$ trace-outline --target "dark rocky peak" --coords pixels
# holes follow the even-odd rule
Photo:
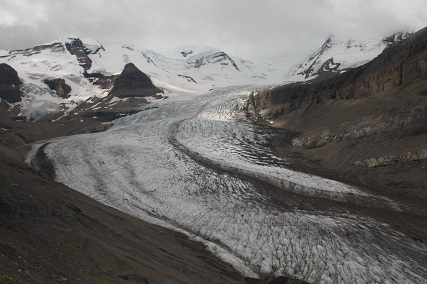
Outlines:
[[[66,98],[70,97],[67,95],[71,92],[72,88],[67,84],[66,84],[64,79],[60,78],[55,78],[57,79],[44,79],[43,82],[48,85],[50,89],[55,91],[57,95],[58,96],[62,98]]]
[[[392,34],[393,35],[388,36],[383,39],[383,43],[387,45],[387,46],[391,46],[395,44],[404,40],[409,37],[412,33],[411,33],[407,31],[403,31],[405,32],[400,32]]]
[[[224,52],[220,51],[218,52],[214,52],[210,54],[193,60],[189,60],[186,64],[187,64],[187,68],[199,68],[206,65],[219,63],[223,66],[232,65],[237,71],[241,71],[240,70],[237,65],[231,57],[227,54]]]
[[[105,50],[103,46],[97,42],[95,43],[97,44],[91,44],[93,45],[83,43],[81,39],[79,38],[71,37],[66,40],[65,44],[67,49],[71,54],[72,50],[74,52],[80,51],[85,53],[86,55],[91,54],[95,54],[99,52],[97,51],[104,50]]]
[[[126,97],[138,97],[153,96],[159,93],[163,93],[163,91],[156,87],[148,76],[140,70],[132,63],[127,63],[119,77],[115,80],[113,88],[110,94],[121,98]]]
[[[7,64],[3,63],[0,66],[0,98],[7,101],[9,103],[15,103],[21,101],[21,93],[19,87],[22,84],[15,69]]]
[[[314,66],[318,63],[318,61],[323,54],[332,47],[332,46],[334,39],[331,35],[323,44],[320,48],[310,55],[305,63],[301,63],[298,68],[301,69],[305,68],[305,69],[300,72],[296,73],[299,75],[303,75],[305,79],[320,74],[323,69],[318,70],[321,71],[319,72],[315,72]],[[331,61],[333,62],[333,58],[329,58],[328,62],[323,63],[327,65],[328,65],[330,60]],[[307,64],[310,64],[307,68]],[[332,70],[335,68],[329,68]]]
[[[87,56],[90,54],[95,54],[100,50],[105,50],[102,45],[97,45],[93,48],[89,48],[83,43],[81,39],[77,38],[68,38],[68,39],[65,43],[66,48],[69,52],[71,54],[76,56],[78,61],[80,65],[81,66],[86,70],[90,69],[92,64],[92,60]]]

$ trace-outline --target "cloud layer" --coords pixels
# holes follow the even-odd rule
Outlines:
[[[331,34],[347,38],[367,38],[380,35],[386,35],[402,29],[417,30],[427,25],[427,6],[424,0],[343,0],[268,0],[264,1],[252,0],[157,0],[153,1],[125,0],[118,1],[108,0],[75,0],[71,1],[41,0],[0,0],[0,49],[17,49],[29,47],[58,38],[72,35],[95,38],[104,44],[115,43],[147,48],[172,47],[189,44],[214,46],[246,58],[289,56],[296,53],[308,52],[316,48]]]

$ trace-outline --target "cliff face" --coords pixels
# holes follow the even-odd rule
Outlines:
[[[427,27],[414,34],[402,42],[386,48],[382,54],[366,65],[348,71],[334,77],[323,80],[316,79],[305,83],[290,84],[270,89],[261,90],[253,99],[254,111],[263,118],[270,121],[273,126],[298,132],[289,145],[278,140],[274,142],[277,148],[285,156],[301,157],[296,161],[317,161],[307,163],[314,167],[322,167],[337,173],[345,178],[386,188],[396,188],[402,191],[409,191],[418,197],[427,198],[427,178],[424,173],[427,166],[426,146],[427,136]]]
[[[4,64],[0,64],[0,99],[4,99],[9,103],[15,103],[21,101],[21,93],[18,86],[22,84],[20,80],[16,71],[12,67],[7,64],[3,63]]]

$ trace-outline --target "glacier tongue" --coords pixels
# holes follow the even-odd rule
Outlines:
[[[55,165],[57,180],[97,200],[148,221],[160,220],[209,242],[208,247],[248,276],[285,275],[315,283],[422,283],[427,281],[426,259],[427,251],[424,246],[376,221],[315,206],[316,201],[334,204],[350,199],[358,204],[374,201],[378,206],[400,210],[387,200],[375,197],[360,189],[334,181],[293,171],[275,157],[265,145],[265,132],[236,118],[239,100],[248,94],[248,87],[231,87],[200,95],[182,95],[157,103],[157,107],[115,121],[115,125],[106,132],[68,137],[51,142],[44,150]],[[313,210],[298,204],[298,199],[313,205]]]

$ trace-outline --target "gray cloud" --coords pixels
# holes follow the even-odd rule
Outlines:
[[[268,0],[264,1],[252,0],[158,0],[154,1],[122,0],[118,1],[108,0],[63,0],[0,0],[0,49],[15,49],[24,48],[70,35],[95,38],[104,44],[115,43],[148,48],[169,47],[190,44],[215,46],[237,55],[248,58],[261,57],[289,56],[296,53],[306,53],[317,47],[331,34],[347,38],[368,38],[373,36],[389,34],[402,29],[417,30],[427,25],[427,7],[424,0],[347,0],[312,0]]]

